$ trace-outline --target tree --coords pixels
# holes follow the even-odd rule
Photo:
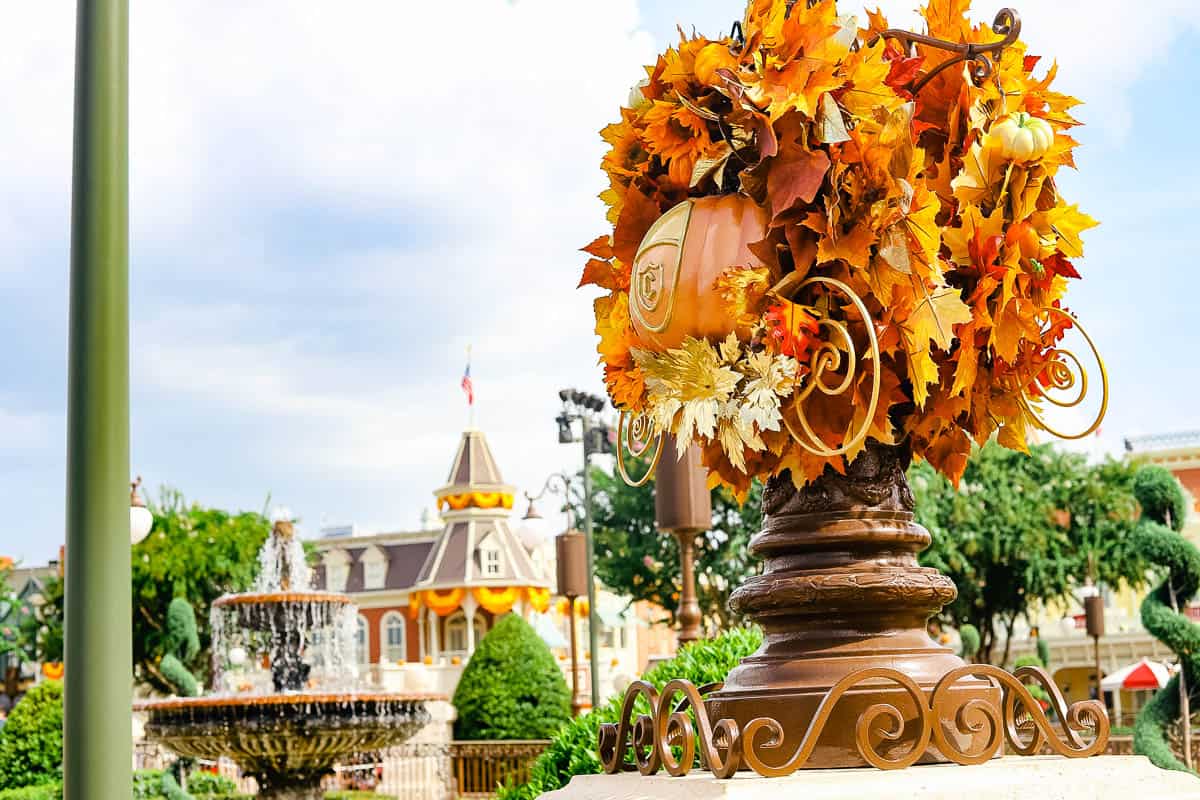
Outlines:
[[[186,503],[179,491],[164,489],[151,509],[155,519],[153,533],[132,549],[133,597],[133,634],[135,678],[159,692],[170,693],[175,689],[159,667],[163,657],[172,651],[179,655],[166,623],[171,602],[178,597],[189,603],[194,612],[200,648],[181,663],[204,684],[208,676],[211,639],[209,612],[212,601],[226,593],[249,589],[259,570],[257,554],[269,534],[270,524],[264,515],[251,512],[233,513]]]
[[[53,576],[45,580],[41,593],[42,600],[40,604],[31,604],[30,612],[20,621],[20,639],[25,657],[34,662],[62,662],[63,655],[64,581],[61,577]]]
[[[592,470],[596,576],[613,591],[662,606],[674,624],[680,589],[678,542],[673,536],[658,530],[655,524],[655,499],[653,482],[637,489],[629,486],[617,475],[594,466]],[[745,503],[739,505],[727,489],[712,490],[713,528],[698,537],[695,550],[697,594],[705,626],[711,632],[729,627],[739,622],[728,609],[729,594],[757,569],[757,561],[749,555],[749,540],[761,527],[761,486],[755,482]],[[639,475],[647,464],[637,459],[630,470]]]
[[[981,632],[980,661],[991,661],[999,627],[1007,634],[1002,663],[1006,662],[1015,621],[1038,603],[1065,600],[1085,576],[1111,585],[1144,583],[1146,562],[1130,544],[1137,507],[1132,490],[1134,466],[1112,461],[1090,466],[1084,456],[1044,445],[1032,447],[1028,456],[990,443],[972,454],[958,490],[925,463],[912,466],[909,475],[915,498],[917,519],[932,532],[933,545],[920,556],[923,565],[936,567],[955,581],[959,597],[942,612],[956,623],[971,623]]]
[[[499,619],[478,645],[460,679],[452,701],[459,715],[455,723],[455,737],[459,739],[541,739],[550,737],[571,718],[570,695],[564,677],[548,647],[529,624],[517,614],[507,614]]]
[[[0,655],[10,654],[14,656],[5,675],[1,676],[3,683],[0,687],[10,695],[16,694],[20,670],[19,661],[46,662],[62,662],[63,644],[63,580],[55,576],[45,579],[40,591],[33,595],[24,597],[9,584],[11,580],[11,566],[0,566]]]
[[[21,624],[26,613],[16,592],[10,585],[12,566],[12,562],[7,560],[0,561],[0,657],[10,654],[25,655],[21,635]],[[19,666],[9,665],[4,675],[0,675],[0,690],[10,693],[15,693],[19,674]]]

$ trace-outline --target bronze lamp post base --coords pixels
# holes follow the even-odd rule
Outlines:
[[[765,560],[765,571],[736,589],[730,607],[759,623],[765,634],[763,647],[730,672],[723,689],[705,701],[711,718],[734,718],[743,730],[755,717],[773,717],[783,728],[782,752],[795,750],[823,700],[840,680],[864,668],[890,668],[910,677],[927,695],[946,674],[965,665],[956,654],[932,641],[926,632],[926,621],[957,595],[952,581],[934,569],[918,566],[916,554],[930,545],[930,534],[914,521],[912,497],[904,474],[906,454],[899,448],[871,444],[842,475],[832,471],[798,491],[787,474],[770,479],[763,494],[764,526],[751,543],[751,552]],[[904,728],[887,741],[879,729],[870,735],[879,752],[911,750],[918,736],[918,705],[907,691],[884,677],[858,683],[836,704],[805,768],[867,766],[855,744],[856,723],[873,704],[889,703],[905,718]],[[961,704],[977,698],[999,705],[1000,690],[985,681],[967,680],[953,687]],[[959,734],[965,750],[985,744],[971,741],[987,732]],[[920,760],[926,762],[948,760],[931,747]]]
[[[1082,757],[1100,752],[1107,743],[1108,721],[1102,705],[1087,700],[1068,707],[1048,674],[1030,666],[1010,674],[994,666],[969,664],[927,636],[926,621],[957,595],[953,582],[936,570],[919,566],[916,555],[930,544],[930,534],[914,521],[912,497],[904,473],[908,458],[905,449],[871,443],[842,475],[831,470],[799,491],[786,474],[770,479],[763,494],[764,525],[749,546],[765,562],[763,573],[748,580],[731,595],[730,606],[764,628],[764,645],[734,668],[722,685],[698,688],[680,679],[658,689],[636,680],[627,691],[619,723],[600,726],[599,746],[602,763],[609,773],[628,768],[628,755],[642,773],[686,774],[696,760],[720,778],[745,767],[767,776],[782,776],[803,768],[874,766],[890,770],[920,763],[980,764],[1000,754],[1005,739],[1016,753],[1030,756],[1047,748],[1063,756]],[[1064,726],[1056,730],[1023,682],[1036,681],[1045,692]],[[650,710],[638,712],[639,700]]]

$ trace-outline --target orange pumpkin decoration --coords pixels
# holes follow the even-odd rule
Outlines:
[[[715,341],[725,338],[737,325],[713,285],[719,276],[733,266],[760,267],[763,263],[748,247],[766,237],[768,220],[766,212],[749,198],[733,194],[686,200],[663,214],[650,228],[641,242],[632,268],[629,301],[632,326],[643,348],[658,352],[679,346],[687,336]]]

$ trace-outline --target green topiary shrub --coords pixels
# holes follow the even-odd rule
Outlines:
[[[969,623],[965,623],[959,629],[959,633],[961,642],[959,656],[969,662],[973,662],[978,652],[981,642],[980,634],[977,628]]]
[[[1017,658],[1013,666],[1014,671],[1025,666],[1036,666],[1044,669],[1047,665],[1038,655],[1028,655]],[[1039,685],[1029,683],[1026,687],[1034,698],[1042,703],[1044,708],[1048,707],[1049,699],[1049,694]]]
[[[62,780],[63,707],[62,684],[57,681],[46,681],[31,689],[13,709],[6,724],[0,731],[0,788],[6,789],[50,783]]]
[[[569,689],[560,670],[547,646],[528,623],[518,615],[509,614],[500,618],[478,645],[458,684],[453,700],[458,715],[454,730],[457,739],[548,739],[571,718]]]
[[[554,736],[550,746],[532,765],[527,785],[501,787],[497,800],[533,800],[542,794],[565,786],[575,774],[600,774],[601,766],[597,750],[598,729],[602,722],[618,722],[623,695],[618,694],[609,698],[599,709],[576,718]],[[687,646],[674,658],[660,664],[643,675],[642,679],[660,688],[672,679],[684,678],[699,686],[724,680],[730,671],[741,659],[757,650],[763,641],[761,631],[756,628],[739,628],[727,631],[715,639],[699,641]]]
[[[28,786],[0,791],[0,800],[62,800],[63,792],[61,783],[53,782],[35,786]]]
[[[1143,514],[1134,530],[1133,545],[1149,563],[1166,568],[1165,580],[1144,599],[1141,608],[1142,626],[1178,655],[1181,667],[1189,688],[1197,686],[1200,681],[1200,627],[1178,610],[1200,590],[1200,549],[1179,534],[1185,521],[1186,505],[1180,485],[1170,472],[1160,466],[1143,466],[1134,476],[1134,491]],[[1166,730],[1181,717],[1178,673],[1144,705],[1134,724],[1134,753],[1147,756],[1159,768],[1197,773],[1175,756]]]
[[[185,697],[194,697],[200,695],[200,685],[185,664],[195,658],[200,648],[194,611],[189,602],[181,597],[175,597],[168,606],[166,621],[165,653],[160,662],[159,669],[164,678],[171,684],[176,694]]]
[[[1036,642],[1036,646],[1037,654],[1043,668],[1049,668],[1051,658],[1049,646],[1045,639],[1039,636]]]

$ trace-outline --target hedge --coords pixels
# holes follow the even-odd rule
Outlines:
[[[14,707],[0,734],[0,790],[28,786],[36,786],[62,781],[63,733],[63,709],[62,684],[57,681],[46,681],[30,689]]]
[[[0,790],[0,800],[62,800],[63,792],[61,783],[55,782],[34,786],[27,786],[4,790]]]
[[[548,647],[529,624],[515,613],[500,618],[478,645],[460,679],[452,702],[458,712],[454,730],[456,739],[476,740],[539,739],[549,738],[571,719],[570,694],[562,673]]]
[[[542,794],[565,786],[574,775],[600,773],[601,767],[597,751],[597,735],[601,722],[618,722],[623,696],[618,694],[611,697],[597,710],[578,717],[556,734],[549,747],[531,766],[529,783],[525,785],[501,787],[496,800],[533,800]],[[641,677],[660,689],[671,679],[684,678],[699,686],[724,680],[730,671],[741,659],[758,649],[762,642],[762,632],[756,628],[740,628],[727,631],[715,639],[699,641],[687,646],[675,657],[658,665]]]

